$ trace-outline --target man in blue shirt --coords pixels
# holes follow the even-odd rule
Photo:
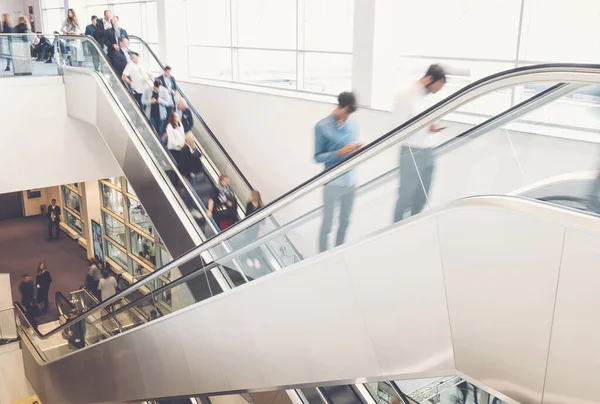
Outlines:
[[[324,164],[325,170],[344,160],[361,146],[357,141],[356,122],[348,117],[357,110],[355,94],[348,92],[343,92],[338,97],[338,106],[330,115],[318,122],[315,128],[315,161]],[[331,230],[335,206],[339,203],[339,220],[336,241],[336,247],[344,243],[344,242],[354,201],[355,191],[355,173],[350,170],[331,181],[324,186],[323,220],[319,240],[319,248],[322,253],[328,249],[328,236]]]
[[[96,29],[97,17],[98,16],[93,15],[91,18],[91,24],[87,25],[85,31],[85,35],[88,36],[93,37]]]

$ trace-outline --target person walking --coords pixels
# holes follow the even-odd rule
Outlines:
[[[192,112],[189,107],[185,99],[181,98],[178,103],[178,113],[180,116],[181,121],[183,125],[184,131],[187,134],[192,129],[194,125],[194,121]]]
[[[165,122],[168,116],[167,113],[167,107],[172,105],[172,100],[166,88],[161,84],[160,80],[156,79],[153,84],[153,87],[147,89],[142,98],[142,104],[144,107],[145,113],[152,126],[156,131],[160,139],[165,131]]]
[[[85,287],[99,299],[101,298],[98,288],[100,279],[102,278],[102,274],[98,266],[98,261],[94,258],[90,260],[90,264],[88,268],[88,271],[85,278],[85,284],[84,282]]]
[[[181,173],[188,181],[193,189],[196,190],[198,182],[202,175],[202,171],[201,154],[195,143],[194,136],[190,133],[185,134],[185,144],[180,153],[178,168]],[[192,216],[197,219],[202,218],[200,211],[193,205],[192,195],[186,192],[184,195],[184,201],[191,210]]]
[[[111,53],[111,63],[114,68],[116,73],[118,77],[122,78],[123,73],[125,68],[128,63],[129,57],[128,43],[128,39],[121,36],[118,49]]]
[[[317,123],[315,127],[315,149],[314,158],[316,162],[324,164],[325,170],[344,160],[351,154],[360,148],[361,144],[357,142],[357,130],[355,122],[349,117],[358,109],[355,95],[350,92],[344,92],[338,95],[338,105],[332,113]],[[319,239],[319,249],[321,253],[328,249],[328,239],[332,224],[335,207],[339,204],[339,216],[335,247],[344,243],[355,198],[355,175],[354,170],[350,170],[326,184],[323,189],[323,219]]]
[[[28,274],[24,274],[22,277],[22,281],[19,287],[19,291],[21,295],[21,304],[25,309],[25,313],[27,318],[33,327],[37,327],[37,322],[35,317],[39,315],[39,310],[35,302],[35,286],[32,277]]]
[[[49,271],[47,271],[45,262],[39,262],[36,279],[37,299],[37,304],[42,306],[41,314],[43,315],[47,313],[48,309],[48,297],[50,286],[52,282],[52,278]]]
[[[104,270],[102,277],[99,281],[98,285],[98,289],[100,292],[101,298],[102,303],[107,300],[111,297],[116,294],[117,288],[117,283],[115,277],[111,276],[108,270]]]
[[[415,215],[421,212],[427,201],[427,196],[432,182],[435,163],[433,147],[435,139],[431,134],[439,133],[442,129],[433,124],[428,127],[428,133],[415,135],[400,147],[400,183],[394,215],[394,222],[402,221],[407,211],[411,211],[409,215]],[[427,70],[424,76],[398,93],[395,100],[393,113],[399,122],[404,122],[412,118],[424,109],[422,103],[426,95],[437,93],[446,83],[446,75],[444,69],[436,64],[432,64]]]
[[[52,240],[53,234],[53,228],[56,229],[56,239],[59,240],[60,231],[59,224],[61,220],[61,209],[56,203],[56,199],[52,199],[51,205],[48,209],[47,215],[49,220],[48,227],[48,236],[49,234],[48,241]]]
[[[9,34],[14,33],[14,24],[12,18],[9,13],[2,13],[2,19],[1,32],[4,34]],[[11,47],[12,37],[9,35],[3,43],[3,47],[4,45],[8,48],[3,51],[7,55],[6,60],[7,58],[7,63],[4,71],[10,71],[10,67],[11,57],[12,52]]]
[[[112,54],[120,49],[121,38],[125,38],[130,39],[126,30],[120,27],[119,22],[119,16],[113,16],[111,21],[112,27],[107,30],[106,35],[105,43],[107,47],[107,50],[109,58],[112,62]]]

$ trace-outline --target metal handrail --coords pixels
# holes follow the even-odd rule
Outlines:
[[[485,94],[499,89],[533,81],[568,82],[595,83],[600,82],[600,65],[552,64],[546,65],[521,67],[498,73],[470,84],[382,136],[351,155],[346,159],[293,189],[261,209],[200,245],[187,252],[128,288],[115,295],[98,306],[72,321],[79,321],[103,309],[160,276],[196,257],[202,252],[209,250],[264,219],[282,207],[287,205],[308,193],[328,183],[339,175],[369,159],[390,147],[408,138],[442,116],[468,102]],[[67,326],[63,325],[43,335],[34,328],[39,337],[43,339],[62,331]]]

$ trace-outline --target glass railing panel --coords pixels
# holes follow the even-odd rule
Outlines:
[[[54,44],[57,38],[52,35],[42,35],[30,33],[28,34],[0,34],[0,77],[21,76],[53,76],[59,74],[59,70],[57,65],[54,60]]]
[[[403,403],[398,394],[389,382],[374,382],[372,383],[366,383],[365,386],[371,395],[374,400],[377,404],[398,404]]]

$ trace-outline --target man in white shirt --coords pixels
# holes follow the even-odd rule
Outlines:
[[[443,130],[433,124],[428,127],[429,133],[413,135],[409,141],[401,146],[400,155],[400,181],[399,194],[395,209],[394,222],[402,221],[407,210],[410,210],[410,215],[418,214],[425,205],[432,180],[435,163],[432,146],[433,148],[435,140],[432,135]],[[430,66],[424,76],[397,94],[394,104],[394,115],[402,122],[407,121],[422,111],[422,100],[429,94],[436,94],[446,83],[446,75],[444,69],[440,66],[435,64]]]
[[[130,86],[134,96],[139,106],[142,106],[141,100],[144,93],[150,86],[149,76],[139,64],[139,54],[136,52],[131,52],[130,59],[125,68],[122,75],[122,80]]]

